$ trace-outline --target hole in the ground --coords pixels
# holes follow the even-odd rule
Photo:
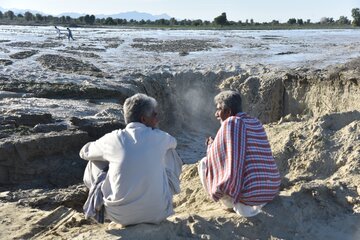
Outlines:
[[[163,119],[161,127],[178,138],[180,155],[189,163],[193,163],[199,160],[205,153],[204,141],[207,136],[215,134],[219,125],[214,116],[215,107],[212,98],[222,89],[231,89],[239,91],[243,97],[243,109],[251,115],[257,117],[264,123],[275,122],[290,115],[295,117],[286,120],[295,120],[306,117],[317,117],[328,113],[349,111],[359,109],[358,101],[360,92],[352,77],[348,80],[339,78],[335,81],[326,75],[327,71],[322,72],[275,72],[252,75],[248,72],[210,72],[204,73],[191,71],[174,74],[165,73],[146,76],[136,76],[132,81],[134,88],[156,98],[161,106]],[[2,139],[0,147],[0,184],[10,183],[17,184],[43,180],[56,186],[65,186],[81,182],[84,163],[77,155],[81,146],[92,139],[87,133],[70,130],[25,136],[20,139]],[[110,125],[106,130],[111,131],[111,126],[118,128],[119,124]],[[92,132],[96,132],[97,125],[92,125]],[[99,127],[99,131],[105,130]]]

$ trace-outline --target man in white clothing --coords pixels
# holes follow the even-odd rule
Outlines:
[[[61,37],[61,33],[60,29],[56,26],[54,26],[57,33],[59,40]]]
[[[137,94],[125,100],[124,107],[124,114],[126,125],[125,129],[114,131],[105,135],[96,141],[88,143],[80,150],[80,157],[89,161],[84,176],[84,183],[90,190],[88,201],[84,206],[85,215],[92,218],[93,212],[88,209],[92,207],[99,211],[98,202],[102,202],[105,209],[105,219],[109,219],[123,226],[141,223],[159,223],[174,213],[172,205],[173,194],[180,193],[179,176],[181,172],[182,162],[175,150],[177,143],[176,139],[167,133],[158,129],[157,103],[155,99],[143,94]]]

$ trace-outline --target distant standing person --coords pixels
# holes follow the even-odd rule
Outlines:
[[[57,32],[58,36],[58,38],[61,38],[61,32],[59,28],[56,27],[58,26],[54,26]]]
[[[75,39],[73,38],[71,30],[68,28],[67,27],[68,33],[68,39],[70,42],[70,37],[73,41]]]

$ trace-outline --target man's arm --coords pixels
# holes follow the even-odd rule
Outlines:
[[[161,140],[162,144],[165,144],[162,146],[165,146],[166,150],[171,149],[175,149],[177,145],[177,140],[171,135],[170,134],[159,129],[154,129],[154,131],[157,131],[158,137],[163,140]]]
[[[83,146],[79,154],[82,159],[90,161],[104,161],[103,157],[103,153],[101,149],[96,142],[90,142]]]
[[[108,161],[108,160],[104,158],[105,153],[106,149],[116,141],[116,137],[113,135],[116,134],[112,132],[105,135],[96,141],[90,142],[83,146],[79,154],[82,159],[90,161]]]

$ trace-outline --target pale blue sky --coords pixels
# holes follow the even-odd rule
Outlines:
[[[295,18],[310,19],[314,22],[318,21],[323,17],[332,17],[336,20],[341,16],[346,16],[351,20],[351,8],[360,8],[360,0],[0,0],[0,7],[7,9],[13,8],[37,10],[49,14],[56,15],[65,12],[74,12],[92,14],[112,14],[130,11],[147,12],[155,15],[165,13],[173,17],[180,19],[197,19],[210,20],[226,11],[228,19],[236,21],[240,20],[253,19],[258,22],[275,20],[286,21],[290,18]]]

